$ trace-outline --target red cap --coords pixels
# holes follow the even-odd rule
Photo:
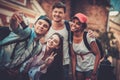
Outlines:
[[[77,15],[76,13],[74,17],[78,18],[80,22],[85,23],[87,22],[87,16],[81,13],[77,13]]]

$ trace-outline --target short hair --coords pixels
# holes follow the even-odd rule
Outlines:
[[[50,27],[51,25],[51,21],[46,15],[42,15],[36,20],[35,25],[37,21],[41,19],[46,21],[49,25]]]
[[[61,2],[58,2],[54,4],[52,8],[52,10],[56,8],[63,8],[64,10],[64,12],[66,12],[66,8],[65,4]]]

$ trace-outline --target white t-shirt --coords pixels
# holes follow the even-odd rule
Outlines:
[[[63,44],[63,65],[69,64],[70,62],[70,57],[68,51],[68,47],[69,49],[68,44],[68,32],[65,26],[64,24],[64,28],[60,30],[54,30],[51,26],[50,29],[46,35],[45,38],[46,41],[52,34],[57,33],[58,33],[64,37]]]
[[[88,71],[94,69],[95,55],[92,53],[87,54],[85,53],[87,53],[90,52],[85,45],[83,39],[81,42],[76,44],[76,43],[73,42],[73,49],[75,52],[75,54],[77,54],[77,58],[76,70],[79,71],[83,72],[84,71]],[[93,41],[95,41],[95,38],[90,38],[87,33],[87,39],[89,44]],[[86,54],[87,55],[82,56],[84,57],[83,58],[79,55],[78,54]]]

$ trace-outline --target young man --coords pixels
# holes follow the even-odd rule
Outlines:
[[[45,16],[40,16],[35,23],[33,27],[34,28],[31,28],[26,25],[24,20],[23,19],[23,13],[21,12],[16,12],[16,14],[15,12],[11,18],[10,25],[10,26],[12,30],[9,35],[2,40],[0,42],[0,79],[7,80],[19,80],[19,78],[17,77],[19,77],[18,73],[19,69],[24,62],[34,55],[39,53],[41,49],[41,43],[39,41],[40,38],[46,34],[46,33],[49,29],[51,25],[51,21]]]
[[[72,57],[71,55],[72,59],[72,70],[74,71],[72,71],[74,80],[97,80],[96,77],[97,77],[96,75],[99,64],[100,58],[101,57],[99,49],[95,40],[95,38],[90,37],[88,33],[86,36],[85,35],[85,30],[87,27],[87,16],[82,13],[79,13],[75,14],[72,20],[73,23],[71,25],[71,30],[73,33],[73,39],[71,51],[72,55],[71,53]],[[88,43],[90,46],[91,50],[87,49],[86,45],[84,44],[86,44],[84,39],[84,35],[87,38]]]
[[[69,66],[70,62],[69,47],[69,39],[70,41],[69,37],[69,33],[68,29],[70,29],[68,25],[67,27],[65,24],[64,16],[65,18],[66,9],[65,5],[61,2],[57,2],[59,3],[55,3],[52,8],[52,24],[50,29],[46,35],[45,39],[46,37],[46,41],[49,37],[50,36],[54,33],[56,32],[60,34],[64,37],[63,44],[63,63],[64,75],[64,79],[67,80],[68,80],[69,74]],[[55,77],[53,76],[55,75],[51,76],[51,77]]]

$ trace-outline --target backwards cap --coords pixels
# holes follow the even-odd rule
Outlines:
[[[76,14],[75,15],[73,18],[78,18],[81,23],[86,23],[87,21],[87,16],[81,13],[78,13]]]
[[[40,19],[44,20],[49,23],[50,27],[51,25],[51,21],[46,15],[42,15],[36,20],[38,21]]]

